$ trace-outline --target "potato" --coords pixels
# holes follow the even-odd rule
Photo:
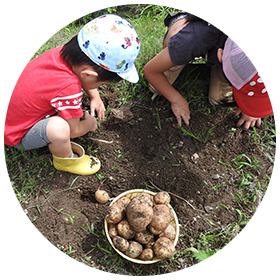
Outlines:
[[[111,238],[112,238],[118,235],[117,229],[117,225],[115,224],[108,224],[108,233]]]
[[[134,231],[126,219],[122,220],[122,221],[118,223],[117,227],[117,231],[120,236],[126,239],[132,239],[134,237],[135,233]]]
[[[147,193],[144,192],[137,195],[137,196],[132,199],[135,199],[139,201],[139,203],[144,203],[144,202],[148,203],[152,208],[153,206],[153,204],[151,195],[150,195]]]
[[[141,194],[133,198],[131,201],[128,205],[126,209],[127,220],[134,230],[136,232],[141,232],[145,230],[147,226],[151,221],[153,216],[153,211],[151,198],[150,197],[148,198],[144,192],[143,195]]]
[[[172,242],[172,241],[165,237],[158,238],[154,245],[153,248],[155,254],[158,259],[163,259],[170,258],[174,255],[175,251],[175,248],[173,243]]]
[[[167,205],[169,204],[171,199],[169,194],[167,192],[163,191],[156,193],[156,195],[154,195],[154,202],[157,204],[163,204]]]
[[[148,248],[151,249],[152,249],[155,242],[153,241],[155,240],[151,241],[143,246],[148,249]]]
[[[129,246],[128,248],[125,252],[126,255],[131,258],[136,258],[142,253],[143,249],[142,245],[139,243],[135,241],[129,241]]]
[[[138,233],[135,233],[134,239],[140,243],[143,244],[147,244],[152,241],[154,240],[154,236],[150,231],[146,230]]]
[[[158,236],[161,237],[166,237],[172,241],[173,241],[176,235],[176,231],[174,227],[170,224],[169,224],[165,230]]]
[[[116,249],[121,250],[119,251],[124,252],[128,250],[129,246],[129,242],[125,239],[124,238],[119,236],[116,236],[112,238],[113,243]]]
[[[159,235],[165,230],[163,229],[157,229],[150,225],[148,225],[148,228],[150,232],[154,235]]]
[[[149,261],[147,260],[152,260],[154,256],[154,253],[152,249],[147,249],[149,248],[145,249],[144,249],[140,255],[139,258],[140,260]]]
[[[151,221],[149,225],[149,228],[152,232],[151,228],[152,228],[158,231],[158,234],[165,230],[166,228],[172,220],[173,216],[171,211],[168,206],[161,204],[157,205],[156,204],[153,208],[153,216]]]
[[[97,190],[95,193],[95,199],[100,203],[106,203],[109,199],[109,194],[105,191],[101,190]]]
[[[109,223],[119,223],[125,216],[125,209],[119,207],[115,205],[113,205],[109,207],[109,212],[105,217],[106,221]]]
[[[129,203],[130,203],[131,199],[125,196],[117,200],[114,204],[114,205],[118,205],[117,206],[125,209]]]

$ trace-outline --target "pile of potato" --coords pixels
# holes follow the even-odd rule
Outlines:
[[[149,194],[144,192],[139,194],[131,199],[127,197],[122,197],[109,207],[109,211],[105,218],[108,224],[108,233],[111,238],[115,248],[127,255],[128,257],[145,261],[151,260],[155,257],[159,259],[171,258],[175,252],[175,248],[172,241],[175,239],[176,232],[174,227],[170,224],[174,219],[173,213],[167,205],[170,203],[170,195],[166,192],[159,192],[152,196]]]

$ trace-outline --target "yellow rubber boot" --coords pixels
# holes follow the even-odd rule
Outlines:
[[[53,155],[53,163],[55,168],[59,170],[68,172],[80,175],[91,175],[99,171],[101,164],[98,158],[86,155],[84,150],[83,147],[73,142],[71,142],[72,149],[74,153],[75,153],[80,157],[76,158],[63,158],[57,157]]]

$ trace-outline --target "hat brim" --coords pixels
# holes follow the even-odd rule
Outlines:
[[[234,86],[232,86],[233,90],[234,97],[237,104],[241,111],[247,115],[256,118],[263,118],[272,115],[273,113],[272,105],[271,104],[270,99],[267,93],[253,97],[249,96],[241,91],[236,89]]]
[[[130,70],[126,71],[127,72],[120,74],[121,73],[117,73],[121,78],[128,81],[132,83],[137,83],[139,81],[139,77],[135,66],[134,63]]]

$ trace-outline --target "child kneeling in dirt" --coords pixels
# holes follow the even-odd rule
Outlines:
[[[219,105],[227,102],[228,98],[234,99],[238,108],[234,116],[241,116],[237,123],[237,126],[244,125],[244,130],[255,126],[260,126],[262,118],[272,115],[273,111],[271,103],[265,86],[262,79],[253,64],[236,43],[229,38],[226,39],[224,49],[219,49],[217,55],[221,65],[218,65],[213,68],[211,74],[211,80],[209,92],[209,100],[212,105]],[[225,94],[224,88],[229,88],[229,91]]]
[[[208,63],[213,65],[219,63],[217,57],[217,49],[222,48],[227,37],[225,34],[212,25],[201,19],[191,14],[184,12],[168,14],[164,22],[168,29],[163,41],[163,50],[145,65],[144,70],[144,74],[149,83],[150,90],[154,93],[153,99],[157,94],[161,94],[170,102],[172,111],[177,119],[178,125],[182,126],[182,119],[186,125],[189,125],[190,114],[188,102],[172,85],[175,81],[186,64],[192,61],[197,57],[203,57],[207,58]]]
[[[48,51],[27,64],[18,81],[12,94],[9,104],[6,117],[4,139],[5,144],[23,150],[29,150],[38,148],[48,145],[49,149],[53,156],[54,167],[60,170],[82,175],[95,174],[100,168],[100,161],[96,158],[86,155],[83,148],[79,145],[69,140],[97,130],[97,121],[95,117],[95,111],[100,121],[105,117],[105,107],[96,88],[106,82],[116,82],[123,79],[136,83],[139,78],[134,63],[140,49],[140,43],[136,32],[129,22],[116,15],[103,15],[91,21],[82,28],[78,34],[62,47],[58,47]],[[90,98],[90,112],[83,113],[81,105],[83,95],[82,88]],[[83,120],[79,119],[84,116]]]
[[[144,74],[149,82],[150,89],[154,94],[152,98],[161,93],[166,99],[170,101],[172,110],[180,127],[182,124],[182,120],[189,126],[190,114],[189,107],[187,101],[172,85],[175,81],[186,64],[198,57],[206,57],[208,64],[212,65],[210,82],[209,97],[209,102],[213,105],[238,105],[238,109],[235,115],[238,116],[242,112],[241,117],[237,124],[239,126],[243,124],[245,129],[255,125],[259,126],[261,122],[260,118],[268,116],[273,113],[268,95],[264,87],[259,82],[255,83],[257,72],[248,58],[240,60],[240,56],[232,57],[225,62],[235,61],[235,69],[228,67],[227,73],[222,64],[223,49],[227,40],[227,36],[215,27],[201,19],[193,15],[183,12],[169,14],[165,20],[165,25],[169,27],[164,39],[163,46],[163,50],[145,65],[144,70]],[[261,92],[261,99],[256,92],[251,98],[240,98],[245,94],[250,94],[243,88],[250,83],[256,85],[254,90]],[[240,74],[241,76],[236,86],[236,77]],[[256,109],[248,111],[248,107]],[[227,47],[225,53],[229,52]]]

